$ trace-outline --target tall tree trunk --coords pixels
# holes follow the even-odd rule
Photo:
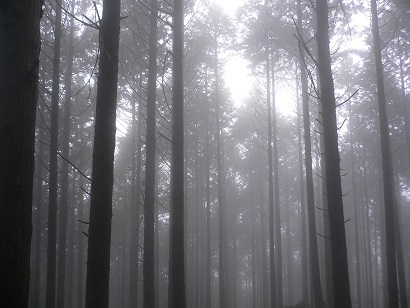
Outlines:
[[[313,179],[312,162],[311,137],[310,118],[308,95],[307,75],[305,67],[303,47],[300,48],[299,62],[301,78],[302,99],[303,119],[305,154],[306,185],[307,201],[308,226],[309,240],[309,250],[311,274],[312,291],[313,291],[315,307],[318,308],[323,307],[324,303],[320,278],[318,246],[317,241],[316,221],[314,193]],[[300,0],[298,0],[297,6],[298,26],[301,40],[303,40],[302,15]]]
[[[215,104],[216,126],[216,133],[215,137],[217,145],[216,151],[218,191],[218,222],[219,248],[218,252],[219,272],[219,307],[227,307],[228,303],[227,298],[226,299],[228,293],[227,288],[225,266],[226,253],[225,248],[225,235],[226,229],[225,210],[226,212],[224,201],[223,183],[224,179],[223,162],[223,157],[222,132],[223,128],[221,116],[220,91],[220,82],[218,56],[218,47],[215,48],[215,81],[216,85],[215,92]]]
[[[47,270],[46,293],[46,308],[54,308],[56,304],[56,262],[57,232],[57,205],[58,177],[57,162],[58,140],[58,120],[59,98],[60,76],[60,56],[62,29],[61,28],[61,18],[62,12],[60,0],[55,0],[55,9],[56,13],[54,24],[54,45],[52,86],[51,103],[50,145],[49,150],[49,171],[49,197],[48,220],[48,227],[47,232],[48,236],[47,247]]]
[[[149,49],[148,87],[147,103],[146,140],[146,157],[145,180],[144,218],[144,237],[143,290],[143,308],[151,308],[155,307],[155,284],[154,279],[155,275],[154,264],[155,256],[154,241],[154,218],[155,196],[155,187],[156,139],[156,88],[157,66],[157,24],[158,4],[158,0],[151,0],[150,5],[150,26]]]
[[[67,271],[67,286],[66,307],[68,308],[72,308],[73,304],[74,276],[74,248],[73,250],[74,244],[74,231],[75,219],[74,208],[70,208],[69,215],[70,223],[68,227],[69,228],[68,237],[68,243],[67,245],[69,249],[68,248],[67,257],[68,262]]]
[[[73,47],[74,33],[74,18],[71,17],[70,22],[70,26],[67,50],[67,66],[65,84],[64,110],[62,145],[62,155],[63,157],[61,171],[61,192],[60,205],[59,234],[58,257],[57,280],[57,291],[56,295],[57,301],[57,307],[62,308],[64,307],[65,292],[66,248],[68,215],[69,201],[69,171],[70,137],[71,115],[71,100],[72,92],[71,88],[72,84],[73,59],[74,45]],[[74,4],[72,4],[71,13],[74,14]],[[70,246],[69,249],[73,249]]]
[[[184,120],[184,92],[183,69],[183,31],[184,27],[183,0],[174,0],[173,11],[173,76],[172,81],[173,103],[173,132],[172,147],[171,194],[170,227],[169,281],[168,306],[171,308],[186,308],[185,295],[184,236]]]
[[[272,108],[270,99],[271,95],[270,88],[271,83],[270,80],[270,55],[267,47],[266,54],[266,71],[267,103],[267,116],[268,120],[267,127],[268,131],[267,135],[268,143],[268,183],[269,187],[268,192],[269,196],[268,200],[269,212],[269,224],[270,266],[270,288],[271,292],[270,301],[271,308],[277,307],[276,273],[275,264],[275,249],[274,240],[275,236],[274,221],[274,196],[273,173],[273,165],[272,142],[272,113],[271,108]]]
[[[377,97],[379,112],[380,138],[382,161],[383,183],[384,210],[385,218],[386,246],[387,276],[388,300],[389,308],[399,307],[397,279],[396,254],[396,241],[395,230],[394,207],[394,196],[393,192],[394,186],[394,182],[389,134],[387,110],[387,104],[385,98],[383,68],[381,52],[381,46],[378,21],[377,4],[376,0],[371,0],[372,29],[373,41],[373,49],[375,57],[377,85]]]
[[[400,308],[408,308],[407,297],[406,283],[405,272],[405,266],[404,262],[401,235],[401,228],[402,222],[400,218],[401,216],[399,212],[400,206],[400,191],[398,183],[400,182],[395,180],[395,184],[393,196],[394,198],[394,218],[396,222],[395,232],[396,240],[397,262],[398,277],[400,297]]]
[[[349,128],[350,150],[351,176],[352,176],[351,184],[352,190],[352,199],[354,218],[355,249],[355,253],[356,267],[355,266],[356,274],[356,299],[358,307],[362,307],[361,277],[361,260],[360,245],[359,241],[360,237],[359,228],[359,222],[360,218],[358,210],[357,198],[356,185],[356,172],[354,154],[353,125],[353,118],[351,110],[351,107],[349,107]]]
[[[113,175],[113,167],[115,144],[117,92],[118,68],[118,55],[120,23],[120,0],[104,0],[100,32],[100,58],[98,80],[96,113],[95,119],[94,149],[93,154],[89,232],[86,289],[86,308],[107,308],[109,303],[109,281],[112,207]]]
[[[139,248],[140,226],[140,214],[141,192],[141,180],[142,158],[142,150],[141,152],[142,144],[141,140],[142,132],[142,120],[141,103],[138,104],[138,111],[136,109],[136,103],[134,100],[132,110],[132,162],[131,205],[131,218],[130,251],[130,271],[129,302],[130,308],[134,308],[138,306],[139,302]],[[136,120],[136,113],[138,112],[138,116]],[[142,79],[140,74],[140,83]],[[135,128],[135,124],[137,124],[137,128]]]
[[[210,160],[210,131],[209,127],[210,117],[209,113],[208,84],[208,72],[206,67],[205,93],[206,97],[206,132],[205,143],[206,175],[206,235],[207,233],[206,240],[207,241],[206,248],[206,294],[205,307],[212,307],[212,289],[211,280],[212,276],[211,269],[211,209],[210,190],[211,186],[210,181],[210,167],[211,169]]]
[[[39,26],[41,15],[42,1],[34,0],[18,1],[9,0],[1,2],[0,17],[0,154],[0,307],[27,308],[29,293],[31,222],[34,161],[35,121],[36,116],[38,71],[40,44]]]
[[[83,308],[84,306],[83,287],[84,283],[83,279],[84,275],[83,274],[84,268],[83,264],[84,252],[84,238],[83,240],[84,235],[82,231],[82,223],[84,215],[84,197],[82,189],[83,189],[83,177],[81,174],[79,177],[79,189],[78,212],[78,230],[76,230],[78,238],[78,242],[77,261],[78,265],[77,270],[77,308]],[[83,136],[82,132],[80,135]]]
[[[299,75],[296,80],[297,86],[296,88],[297,92],[297,111],[298,115],[297,119],[298,153],[299,174],[300,190],[300,226],[301,248],[301,269],[302,291],[302,301],[307,304],[309,300],[308,289],[308,263],[307,248],[306,223],[305,200],[305,187],[303,162],[302,147],[301,125],[300,120],[300,114],[302,114],[300,106],[299,91]],[[300,5],[300,1],[298,1],[298,6]],[[303,94],[303,88],[302,91]]]
[[[320,94],[322,107],[326,175],[329,220],[331,244],[332,260],[333,287],[334,303],[336,308],[340,307],[347,308],[351,307],[350,287],[349,282],[348,261],[344,220],[340,170],[340,159],[338,147],[338,142],[336,110],[333,79],[331,67],[329,40],[328,4],[326,0],[318,0],[316,9],[317,15],[318,69],[321,88]]]
[[[271,101],[272,115],[272,133],[273,143],[272,147],[273,161],[273,172],[274,194],[274,203],[275,211],[274,215],[275,237],[275,246],[276,268],[276,286],[277,306],[282,308],[283,304],[283,288],[282,267],[283,267],[281,226],[280,196],[279,177],[279,160],[277,140],[276,107],[275,90],[275,72],[273,60],[273,54],[272,56],[272,77],[271,81],[272,85],[272,97]]]

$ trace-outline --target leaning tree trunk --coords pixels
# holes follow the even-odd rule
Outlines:
[[[0,147],[0,295],[0,307],[27,308],[29,294],[30,260],[31,219],[34,161],[34,141],[37,95],[38,68],[40,45],[39,22],[40,24],[42,1],[36,0],[17,1],[7,0],[0,4]]]
[[[318,69],[321,88],[320,94],[322,109],[326,174],[329,219],[331,244],[333,284],[334,303],[336,308],[347,308],[351,307],[351,302],[348,267],[348,260],[346,243],[341,182],[340,169],[340,157],[338,147],[338,141],[335,97],[330,55],[329,39],[328,5],[327,0],[318,0],[316,9],[317,11],[317,32],[318,54]]]
[[[302,97],[303,122],[304,136],[306,184],[307,204],[308,224],[310,265],[311,271],[311,280],[315,306],[317,308],[323,307],[324,303],[323,298],[323,294],[321,285],[318,248],[317,237],[315,211],[313,178],[312,163],[311,136],[310,119],[308,92],[307,75],[305,66],[304,53],[302,46],[300,49],[299,62],[301,83]],[[303,41],[302,13],[300,0],[297,2],[298,32],[300,36],[300,40]]]
[[[94,147],[93,155],[89,229],[86,292],[86,308],[107,308],[109,303],[109,282],[112,206],[113,176],[113,167],[115,143],[118,66],[118,59],[120,12],[120,0],[104,0],[100,32],[100,55],[95,122]]]
[[[387,109],[385,97],[383,70],[381,51],[381,45],[379,31],[377,8],[376,0],[371,0],[372,29],[373,41],[373,48],[375,56],[377,85],[377,96],[379,112],[380,137],[382,161],[383,188],[385,223],[386,243],[387,280],[389,308],[399,307],[397,279],[396,254],[395,220],[394,217],[394,196],[393,191],[394,183],[391,152],[390,145]]]
[[[156,88],[157,66],[157,24],[158,4],[158,0],[151,0],[150,5],[150,23],[149,54],[148,81],[146,133],[146,157],[145,180],[144,218],[144,248],[143,253],[144,257],[143,268],[143,308],[151,308],[155,307],[155,283],[154,279],[155,275],[154,265],[155,255],[154,224],[155,190],[156,136]]]
[[[186,308],[185,296],[184,235],[184,133],[183,112],[184,108],[183,57],[183,30],[184,26],[183,15],[183,0],[174,0],[173,11],[173,78],[172,82],[173,102],[173,136],[172,143],[171,198],[170,221],[170,227],[169,282],[168,305],[171,308]]]

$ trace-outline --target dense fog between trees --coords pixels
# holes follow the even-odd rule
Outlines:
[[[410,301],[410,107],[410,4],[408,0],[325,1],[298,1],[121,0],[26,0],[24,8],[10,1],[0,5],[0,146],[2,150],[0,168],[0,307],[93,308],[173,308],[392,307],[407,308]]]

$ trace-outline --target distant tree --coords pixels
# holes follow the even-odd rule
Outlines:
[[[175,0],[173,6],[173,23],[172,27],[173,33],[173,64],[172,75],[173,114],[172,129],[173,133],[172,142],[171,189],[171,204],[170,213],[169,276],[168,308],[186,308],[185,289],[185,268],[184,263],[185,259],[184,238],[184,120],[183,116],[184,104],[183,62],[183,39],[184,19],[183,0]]]
[[[74,42],[74,18],[71,16],[70,21],[67,49],[67,64],[65,84],[63,127],[62,146],[62,153],[61,182],[60,214],[59,219],[59,233],[57,280],[57,284],[56,301],[57,307],[64,307],[65,291],[66,256],[67,242],[67,231],[69,202],[69,176],[70,146],[71,109],[72,101],[72,82],[73,64]],[[74,2],[71,5],[71,13],[74,14]],[[68,249],[73,250],[69,246]]]
[[[30,269],[31,216],[34,166],[34,139],[36,110],[38,90],[37,86],[40,44],[40,34],[39,27],[42,10],[42,1],[36,0],[15,1],[7,0],[0,4],[0,140],[0,204],[0,307],[24,308],[28,305]]]
[[[346,242],[345,225],[343,209],[343,198],[341,185],[340,158],[338,146],[338,138],[335,97],[330,55],[329,36],[328,4],[327,0],[318,0],[316,3],[317,35],[318,53],[318,70],[321,89],[320,93],[320,97],[322,109],[325,165],[326,169],[326,183],[328,203],[328,207],[332,261],[333,285],[334,304],[336,308],[347,308],[351,307],[350,287],[349,282],[348,262]]]
[[[112,204],[113,178],[113,167],[115,143],[117,95],[118,65],[118,56],[120,21],[120,0],[104,0],[102,18],[100,24],[100,48],[96,111],[95,118],[95,127],[92,169],[91,197],[89,227],[86,291],[86,308],[107,308],[109,303],[109,283],[110,259]]]

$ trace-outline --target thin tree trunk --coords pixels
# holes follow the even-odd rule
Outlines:
[[[62,29],[61,28],[61,18],[62,12],[60,0],[55,0],[55,9],[56,13],[54,25],[54,46],[52,86],[51,103],[50,145],[49,152],[49,160],[50,158],[49,168],[50,172],[49,177],[49,198],[48,221],[47,261],[46,301],[46,308],[54,308],[56,304],[56,262],[57,232],[57,203],[58,177],[57,162],[58,140],[58,120],[59,98],[60,76],[60,56]]]
[[[70,220],[68,238],[68,245],[67,243],[68,249],[67,258],[68,262],[67,271],[67,286],[66,307],[68,308],[72,308],[73,304],[74,276],[74,248],[73,250],[74,244],[74,229],[75,221],[74,208],[71,208],[69,212]]]
[[[398,183],[400,182],[395,180],[395,185],[393,194],[394,202],[394,218],[396,223],[395,232],[396,239],[397,263],[397,270],[399,286],[400,298],[400,308],[408,308],[407,299],[406,281],[405,274],[405,267],[404,263],[402,243],[401,236],[401,228],[402,222],[400,218],[401,216],[399,212],[400,206],[400,191]]]
[[[0,307],[26,308],[28,303],[30,284],[30,253],[32,201],[34,158],[35,122],[38,90],[37,85],[40,42],[39,26],[43,1],[29,0],[17,2],[10,0],[2,2],[0,13],[0,99],[1,103],[0,112],[0,171]]]
[[[279,160],[277,140],[277,127],[276,120],[277,116],[276,111],[275,88],[275,74],[273,59],[271,65],[272,67],[272,76],[271,80],[272,86],[272,97],[271,101],[272,119],[272,133],[273,143],[272,147],[273,161],[273,172],[274,194],[274,203],[275,211],[274,215],[275,237],[275,245],[276,267],[276,286],[277,306],[282,308],[283,304],[283,288],[282,267],[283,267],[281,227],[280,193],[279,180]]]
[[[301,268],[302,290],[302,301],[307,304],[309,300],[308,291],[308,276],[307,271],[308,265],[307,248],[306,223],[305,200],[305,187],[303,162],[302,147],[301,125],[300,120],[300,114],[302,114],[300,106],[299,91],[299,78],[298,74],[296,79],[297,87],[296,86],[297,94],[296,92],[297,99],[297,111],[298,115],[297,120],[298,151],[299,176],[300,188],[300,221],[301,253]],[[300,1],[298,1],[299,6]],[[303,88],[302,91],[303,94]]]
[[[356,299],[358,307],[362,307],[361,277],[361,260],[360,245],[359,241],[360,237],[359,228],[359,221],[360,217],[358,214],[357,193],[356,190],[356,172],[354,156],[353,123],[353,118],[351,110],[351,106],[349,109],[349,128],[350,150],[350,156],[351,168],[352,180],[351,180],[353,208],[354,217],[355,241],[356,276],[356,293],[357,297]]]
[[[103,13],[100,32],[100,56],[95,123],[94,145],[92,169],[91,198],[89,228],[87,269],[86,290],[86,308],[108,308],[109,302],[109,282],[112,208],[113,174],[113,167],[115,144],[118,67],[118,59],[120,11],[120,0],[103,0]]]
[[[269,202],[268,200],[269,208],[269,233],[270,255],[270,288],[271,292],[270,301],[271,308],[277,307],[276,273],[275,264],[275,249],[274,240],[275,236],[274,221],[274,196],[273,173],[273,165],[272,142],[272,115],[271,108],[272,108],[270,99],[271,95],[270,88],[270,58],[269,51],[267,48],[266,53],[266,74],[267,100],[268,134],[268,168]]]
[[[387,107],[385,96],[383,70],[381,51],[381,46],[378,21],[377,4],[376,0],[371,0],[372,29],[373,41],[373,49],[375,57],[377,85],[377,97],[379,112],[380,138],[382,159],[383,185],[384,207],[385,216],[386,246],[387,275],[388,301],[390,308],[399,307],[397,279],[396,254],[396,245],[395,226],[393,197],[394,182],[392,164],[390,141],[388,124]]]
[[[210,132],[209,125],[210,117],[209,113],[208,84],[208,73],[206,68],[205,92],[206,98],[206,132],[205,143],[206,175],[206,235],[207,233],[206,240],[207,241],[206,248],[206,285],[206,296],[205,307],[211,307],[212,303],[212,290],[211,279],[212,275],[211,264],[211,211],[210,188],[210,152],[210,138],[209,136]]]
[[[70,23],[70,28],[67,51],[67,66],[65,84],[64,110],[62,145],[62,155],[63,157],[61,171],[61,191],[59,221],[59,234],[58,257],[57,280],[57,291],[56,296],[57,307],[62,308],[64,307],[65,294],[65,276],[67,240],[67,227],[68,219],[69,197],[69,176],[70,144],[71,109],[72,83],[73,59],[74,45],[73,47],[74,33],[74,18],[71,16]],[[71,9],[72,15],[74,12],[74,3]]]
[[[158,4],[157,0],[151,0],[150,5],[150,26],[149,49],[148,87],[147,103],[146,140],[146,156],[145,179],[144,219],[144,254],[143,267],[143,308],[151,308],[155,307],[155,279],[154,258],[155,253],[154,240],[154,218],[155,196],[155,187],[156,139],[156,87],[157,65],[157,24]]]
[[[174,0],[173,11],[173,76],[172,81],[173,103],[173,133],[172,146],[171,195],[170,228],[169,281],[168,306],[171,308],[186,308],[185,294],[184,237],[184,120],[184,93],[183,70],[183,31],[184,27],[183,0]]]
[[[79,177],[79,189],[78,194],[79,192],[78,209],[78,230],[76,230],[78,237],[78,242],[77,261],[78,265],[77,270],[77,308],[84,308],[84,302],[83,291],[84,283],[83,266],[84,250],[83,246],[84,242],[82,228],[82,223],[84,215],[84,197],[82,189],[83,189],[83,177],[81,174]],[[84,134],[79,134],[82,136]]]
[[[226,254],[225,247],[225,234],[226,230],[225,225],[226,222],[225,217],[225,208],[223,192],[223,181],[224,177],[223,164],[223,159],[222,130],[223,130],[221,117],[220,104],[220,97],[219,93],[220,89],[219,79],[218,54],[218,47],[215,48],[215,80],[216,86],[215,90],[216,92],[215,97],[216,106],[215,104],[216,124],[216,137],[215,137],[217,145],[216,153],[218,190],[218,216],[219,252],[218,258],[219,264],[219,307],[227,307],[228,303],[226,298],[227,296],[225,265]]]
[[[331,67],[329,40],[328,4],[326,0],[318,0],[316,8],[317,20],[318,67],[321,90],[320,94],[322,107],[324,142],[326,173],[327,193],[329,205],[328,209],[329,217],[332,258],[333,289],[334,301],[335,307],[347,308],[351,307],[350,287],[349,283],[348,262],[344,221],[342,193],[340,171],[340,159],[338,145],[336,110],[333,79]]]

